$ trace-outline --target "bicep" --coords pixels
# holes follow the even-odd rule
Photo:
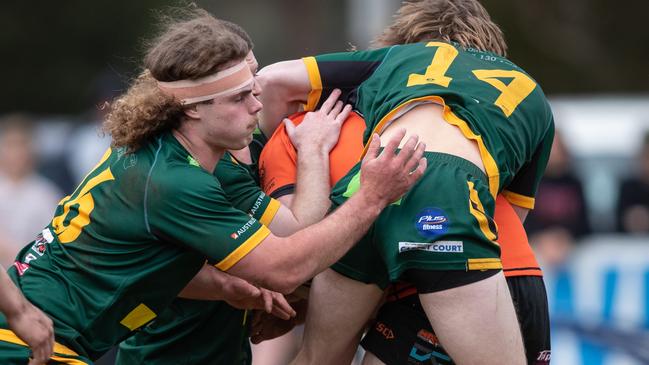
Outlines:
[[[279,290],[278,285],[282,284],[282,271],[286,271],[286,267],[280,267],[286,252],[289,248],[284,245],[281,238],[271,233],[263,239],[263,241],[239,260],[231,267],[226,270],[228,274],[238,277],[260,286],[274,290]]]
[[[241,257],[254,248],[264,237],[270,233],[267,227],[263,226],[259,221],[240,210],[234,208],[225,196],[223,190],[219,188],[214,178],[204,177],[193,181],[189,177],[186,184],[173,184],[163,198],[155,200],[148,209],[149,225],[151,233],[163,241],[180,245],[201,253],[211,262],[217,263],[219,269],[224,270],[235,263]],[[167,190],[163,185],[158,188]]]
[[[278,198],[277,199],[283,206],[287,207],[291,207],[294,199],[294,194],[287,194],[289,195],[285,195]]]
[[[290,235],[301,229],[303,225],[299,222],[291,210],[287,206],[282,204],[278,211],[275,215],[273,219],[268,226],[271,231],[274,234],[280,237],[285,237]]]

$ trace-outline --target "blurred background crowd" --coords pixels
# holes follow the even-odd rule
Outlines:
[[[537,195],[536,208],[525,223],[530,239],[545,272],[553,319],[553,364],[649,364],[649,211],[649,72],[645,66],[649,57],[649,32],[645,26],[649,16],[649,3],[645,0],[629,0],[621,7],[604,0],[485,0],[481,1],[504,32],[510,48],[508,57],[531,74],[543,87],[554,110],[557,133],[545,177]],[[57,202],[72,191],[99,158],[110,142],[99,130],[106,103],[124,91],[130,79],[137,74],[143,39],[154,30],[157,11],[179,3],[165,0],[118,1],[13,3],[2,6],[0,44],[5,51],[0,63],[6,88],[0,90],[0,263],[9,267],[18,250],[32,239],[52,217]],[[400,3],[396,0],[265,0],[230,1],[196,1],[218,17],[233,21],[245,27],[255,42],[255,53],[262,66],[279,60],[367,46],[370,40],[387,24]]]

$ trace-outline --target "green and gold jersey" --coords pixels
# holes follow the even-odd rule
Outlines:
[[[120,365],[139,364],[179,364],[243,365],[251,363],[247,311],[236,309],[223,302],[200,301],[177,298],[157,319],[122,343],[119,348],[116,364]],[[272,220],[280,205],[278,201],[269,197],[260,189],[257,162],[264,142],[261,135],[255,133],[253,141],[249,147],[252,161],[250,165],[238,161],[227,152],[218,164],[214,174],[218,179],[228,199],[234,207],[249,214],[266,225]]]
[[[457,44],[433,41],[365,51],[338,53],[304,58],[311,84],[306,110],[315,110],[335,87],[343,91],[342,99],[355,107],[365,118],[367,126],[364,142],[374,132],[381,133],[389,123],[419,103],[433,102],[444,106],[444,119],[459,128],[465,136],[477,143],[489,180],[490,191],[494,197],[501,189],[512,203],[528,208],[533,208],[535,193],[548,159],[554,133],[553,118],[549,105],[541,89],[531,77],[510,61],[492,53],[463,48]]]
[[[121,149],[109,150],[73,193],[60,202],[52,222],[33,242],[21,251],[13,268],[8,272],[28,299],[48,314],[54,320],[57,339],[80,354],[96,359],[109,349],[158,316],[207,261],[224,271],[235,264],[262,241],[271,232],[255,218],[233,207],[221,183],[210,173],[201,168],[171,134],[165,134],[130,155]]]

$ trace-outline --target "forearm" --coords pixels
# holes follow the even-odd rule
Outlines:
[[[322,221],[297,232],[289,237],[282,239],[269,240],[248,255],[243,261],[264,263],[263,267],[258,266],[253,270],[246,270],[244,265],[236,265],[229,271],[234,275],[243,277],[250,281],[283,293],[290,293],[298,286],[333,264],[343,256],[365,233],[387,203],[371,198],[361,189],[344,204]]]
[[[260,128],[266,135],[270,137],[283,118],[298,111],[300,104],[306,104],[308,94],[310,90],[310,84],[308,74],[306,68],[301,60],[294,60],[275,63],[267,66],[260,70],[255,80],[259,83],[263,91],[260,96],[260,101],[265,105],[260,114]]]
[[[179,297],[187,299],[204,300],[225,300],[224,289],[226,282],[231,276],[207,264],[203,266],[199,272],[178,295]]]
[[[0,291],[2,294],[0,297],[0,312],[4,313],[8,317],[16,314],[23,310],[28,305],[27,301],[19,290],[14,284],[3,268],[0,264]]]
[[[404,194],[424,173],[427,163],[423,156],[426,147],[424,143],[418,144],[418,137],[411,136],[398,154],[394,153],[406,133],[405,129],[394,136],[379,154],[380,140],[378,135],[372,135],[361,169],[361,181],[359,190],[339,208],[323,220],[283,239],[271,234],[227,271],[236,276],[283,293],[289,293],[302,283],[336,262],[363,236],[384,207]]]
[[[386,205],[382,202],[369,199],[368,195],[361,190],[324,220],[317,224],[298,232],[292,236],[294,250],[286,262],[301,263],[303,267],[298,269],[301,277],[298,281],[301,283],[311,278],[336,262],[355,244],[361,239]],[[332,245],[331,242],[341,242],[337,245]]]
[[[291,209],[303,228],[319,221],[324,217],[330,205],[329,194],[330,194],[329,173],[329,151],[317,151],[312,153],[309,151],[298,151],[296,188]]]
[[[329,196],[330,191],[329,180],[329,157],[327,151],[311,150],[298,151],[296,189],[288,213],[288,217],[281,218],[273,220],[269,227],[273,233],[278,236],[288,236],[303,228],[320,221],[325,215],[330,205]]]

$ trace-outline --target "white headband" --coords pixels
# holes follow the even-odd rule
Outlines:
[[[166,94],[174,96],[184,105],[191,104],[212,99],[215,97],[232,93],[255,81],[250,69],[248,59],[244,59],[243,61],[229,68],[208,76],[193,80],[181,80],[169,82],[157,81],[159,89]]]

